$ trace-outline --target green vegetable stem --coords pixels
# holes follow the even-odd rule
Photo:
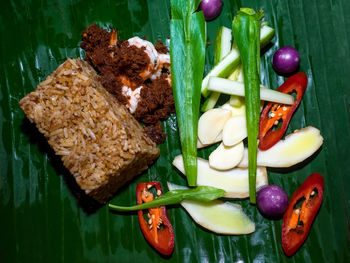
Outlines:
[[[203,12],[195,12],[199,4],[200,0],[171,0],[171,12],[170,33],[171,37],[170,44],[171,68],[172,84],[178,125],[182,152],[184,159],[184,164],[189,186],[195,186],[197,182],[197,139],[199,111],[201,92],[201,84],[204,70],[205,46],[205,22]]]
[[[246,112],[247,121],[248,141],[249,171],[249,180],[250,202],[254,204],[256,203],[256,180],[258,135],[259,129],[260,101],[260,32],[261,20],[263,16],[262,10],[256,12],[252,9],[242,7],[233,21],[233,34],[239,50],[243,67],[245,92]]]
[[[169,191],[157,198],[149,202],[138,205],[126,207],[124,206],[120,206],[109,204],[109,208],[116,211],[123,212],[134,211],[152,208],[167,205],[177,204],[185,200],[199,201],[203,202],[207,202],[223,197],[226,193],[224,190],[213,187],[207,186],[197,186],[199,187],[188,189],[180,189]]]

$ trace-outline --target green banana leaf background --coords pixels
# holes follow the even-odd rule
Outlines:
[[[262,58],[262,84],[275,89],[285,80],[274,72],[271,65],[273,53],[281,46],[291,45],[299,50],[301,57],[301,70],[307,74],[309,83],[305,96],[288,129],[287,134],[309,125],[317,127],[325,139],[322,149],[309,160],[295,169],[281,170],[269,170],[269,183],[282,186],[290,197],[310,173],[317,172],[323,174],[325,179],[325,191],[323,203],[306,242],[294,256],[289,258],[284,255],[281,245],[281,234],[282,220],[268,220],[261,216],[256,208],[250,205],[248,200],[235,201],[243,206],[244,211],[256,224],[256,231],[250,235],[236,236],[216,235],[196,225],[180,206],[172,206],[167,210],[175,232],[175,248],[171,257],[163,257],[150,247],[140,231],[136,213],[121,214],[112,212],[105,206],[97,208],[85,200],[73,180],[33,124],[28,121],[17,103],[26,94],[30,92],[68,57],[84,57],[80,47],[81,31],[94,22],[101,26],[118,28],[118,38],[125,39],[138,35],[154,42],[159,39],[163,41],[169,37],[170,2],[166,0],[79,0],[5,0],[1,2],[0,19],[0,176],[0,262],[217,262],[350,262],[349,206],[350,202],[350,121],[349,117],[350,111],[350,0],[225,0],[222,13],[216,20],[207,23],[208,42],[205,71],[209,71],[213,63],[213,42],[216,30],[219,25],[230,27],[235,13],[241,6],[264,10],[266,21],[276,29],[276,36]],[[175,116],[171,116],[163,125],[168,137],[164,144],[160,145],[161,155],[155,164],[145,173],[124,187],[113,199],[113,203],[128,205],[134,204],[136,183],[151,180],[159,180],[165,189],[167,180],[185,186],[186,181],[171,165],[173,158],[181,152]],[[212,149],[199,150],[199,156],[206,158]]]

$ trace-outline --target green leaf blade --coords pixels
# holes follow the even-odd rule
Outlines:
[[[209,186],[199,186],[195,188],[183,189],[178,189],[167,192],[161,196],[149,202],[138,205],[132,206],[126,207],[128,206],[121,206],[109,204],[109,208],[116,211],[123,212],[135,211],[140,210],[152,208],[161,206],[177,204],[185,200],[207,202],[215,200],[224,196],[226,193],[224,190]]]
[[[170,26],[171,40],[170,46],[171,64],[171,68],[173,83],[173,90],[182,152],[183,152],[185,169],[188,174],[188,182],[189,186],[195,186],[197,182],[197,144],[198,124],[200,101],[201,83],[204,71],[205,53],[205,22],[203,12],[196,12],[181,20],[172,18]]]

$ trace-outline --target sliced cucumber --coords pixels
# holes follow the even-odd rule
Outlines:
[[[214,48],[214,65],[217,65],[231,50],[232,34],[232,30],[226,27],[222,26],[217,30],[217,31],[215,39]],[[210,109],[214,108],[220,96],[220,93],[214,92],[210,94],[210,95],[205,101],[200,110],[204,112]]]
[[[239,65],[240,61],[240,56],[238,50],[239,49],[233,48],[228,55],[224,57],[225,58],[218,63],[207,75],[203,80],[202,83],[202,94],[205,98],[209,95],[208,86],[209,78],[212,77],[224,77],[222,78],[228,77],[231,72]],[[263,25],[261,29],[260,38],[260,47],[262,48],[268,44],[270,42],[274,35],[275,30],[267,25]]]
[[[240,64],[237,68],[228,78],[229,80],[243,82],[243,73],[242,64]],[[242,97],[235,95],[231,95],[230,98],[229,102],[231,106],[238,107],[240,107],[242,103]]]
[[[227,79],[234,81],[238,81],[238,78],[241,77],[239,76],[243,74],[242,64],[240,63],[238,67],[237,65],[237,68],[229,75]],[[242,80],[241,82],[243,82]]]
[[[226,27],[222,26],[217,30],[217,31],[215,39],[214,48],[214,65],[218,64],[231,50],[232,34],[232,30]]]
[[[209,110],[214,108],[220,96],[220,93],[218,92],[213,92],[208,96],[210,97],[207,97],[202,106],[201,109],[202,112],[205,112]]]
[[[209,81],[208,90],[211,91],[219,92],[231,95],[245,96],[245,92],[244,83],[216,77],[210,77]],[[275,90],[269,89],[262,85],[260,87],[260,99],[264,101],[270,101],[290,105],[294,103],[294,99],[291,95],[279,92]]]
[[[230,235],[247,234],[251,233],[255,231],[255,225],[242,210],[241,206],[239,205],[228,202],[224,202],[219,200],[207,202],[189,201],[182,201],[181,204],[196,223],[209,230],[216,233]],[[186,189],[186,187],[179,186],[168,182],[168,186],[169,190]]]
[[[225,78],[226,77],[239,65],[240,61],[240,56],[238,50],[234,49],[220,62],[220,63],[213,68],[203,80],[202,83],[202,96],[207,97],[209,93],[208,86],[209,78],[212,77],[221,77]]]

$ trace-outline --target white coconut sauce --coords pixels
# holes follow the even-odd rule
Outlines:
[[[146,80],[146,79],[150,78],[154,80],[160,77],[162,70],[163,66],[170,67],[170,58],[170,54],[159,54],[152,43],[146,40],[144,40],[136,36],[127,40],[130,46],[135,46],[139,48],[145,47],[144,51],[150,59],[150,64],[144,72],[139,75]],[[127,106],[130,112],[134,113],[141,98],[140,93],[143,86],[141,86],[133,90],[125,84],[122,88],[122,92],[123,96],[127,98]],[[171,86],[171,75],[167,79]],[[169,67],[169,72],[171,71]]]

